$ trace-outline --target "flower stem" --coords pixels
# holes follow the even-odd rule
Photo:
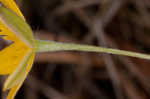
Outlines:
[[[139,58],[146,59],[150,60],[150,55],[146,54],[139,53],[128,51],[115,49],[109,48],[99,47],[88,45],[75,44],[71,43],[63,43],[51,41],[40,40],[36,40],[36,52],[47,52],[62,51],[77,51],[92,52],[96,52],[107,53],[111,54],[120,55],[129,56]]]

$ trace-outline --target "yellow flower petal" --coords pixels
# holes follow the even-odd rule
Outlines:
[[[27,75],[30,70],[31,69],[35,54],[34,49],[31,48],[26,44],[11,30],[0,21],[0,35],[3,35],[3,37],[5,40],[9,40],[13,42],[12,44],[1,50],[0,51],[0,64],[1,62],[0,71],[0,75],[10,74],[7,80],[5,81],[8,83],[5,83],[3,90],[11,89],[10,90],[8,94],[7,99],[14,99],[15,96],[17,92],[23,83]],[[13,0],[0,0],[0,4],[1,2],[3,5],[11,10],[17,14],[17,15],[22,17],[24,21],[24,18],[22,14],[17,6]],[[18,66],[22,66],[20,65],[19,65],[24,58],[28,53],[28,51],[32,51],[31,56],[27,62],[26,66],[25,64],[22,72],[18,70],[20,70]],[[19,76],[20,72],[22,73],[20,77],[20,74]]]
[[[22,17],[24,20],[24,17],[18,7],[14,1],[15,0],[0,0],[1,3],[5,6],[13,11],[18,15]]]
[[[17,85],[12,88],[11,89],[9,92],[8,97],[7,95],[7,99],[14,99],[14,98],[16,94],[20,88],[22,84],[19,84]]]
[[[26,77],[32,66],[33,60],[34,60],[34,56],[35,56],[33,52],[32,55],[28,63],[28,65],[26,69],[25,75],[22,81],[22,82],[21,82],[17,85],[12,88],[11,89],[8,94],[7,99],[14,99],[15,96],[17,92],[20,88],[23,83],[23,81],[24,81]]]
[[[7,8],[3,7],[5,6],[0,6],[0,20],[3,24],[4,25],[11,30],[11,32],[17,36],[20,40],[27,44],[28,47],[33,48],[34,46],[34,40],[31,28],[29,27],[27,23],[14,13]],[[7,35],[9,36],[12,34]],[[6,33],[5,31],[4,33]]]
[[[4,85],[3,89],[4,91],[13,87],[14,86],[18,85],[24,78],[26,70],[28,63],[29,62],[33,52],[31,51],[33,50],[28,50],[28,51],[21,61],[20,62],[16,69],[15,69],[13,73],[10,74],[4,84]]]
[[[1,51],[0,52],[0,64],[1,62],[0,70],[0,74],[9,74],[13,72],[16,68],[22,59],[29,49],[24,43],[20,40],[6,27],[0,22],[0,35],[4,35],[4,39],[5,39],[13,41],[13,44],[12,44],[5,48]]]
[[[22,43],[18,42],[17,43],[11,44],[11,45],[0,52],[0,64],[1,62],[0,70],[0,74],[9,74],[13,72],[19,64],[22,59],[26,53],[28,51],[25,49],[29,49],[25,46],[22,46]]]
[[[10,31],[0,20],[0,35],[4,35],[4,37],[6,40],[10,40],[16,42],[14,41],[18,41],[18,39],[15,35],[15,34]]]

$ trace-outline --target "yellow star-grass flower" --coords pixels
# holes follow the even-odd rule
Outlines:
[[[0,35],[3,35],[3,39],[12,41],[13,43],[7,47],[1,50],[0,51],[0,75],[9,75],[6,81],[5,82],[3,89],[4,91],[10,89],[9,93],[8,94],[7,99],[13,99],[15,95],[21,86],[32,66],[33,61],[34,57],[34,52],[35,50],[34,45],[34,41],[30,27],[24,22],[24,18],[22,14],[17,6],[13,0],[0,0],[0,5],[1,3],[0,10]]]
[[[150,55],[133,52],[126,51],[108,48],[98,47],[87,45],[73,44],[63,43],[59,43],[50,41],[34,40],[30,27],[27,25],[23,16],[19,9],[13,0],[0,0],[0,33],[3,37],[3,39],[12,41],[13,43],[8,46],[0,51],[0,75],[9,75],[6,81],[5,81],[3,89],[4,91],[10,89],[9,93],[8,94],[7,99],[13,99],[26,77],[32,66],[33,60],[34,60],[35,52],[46,52],[68,50],[92,52],[103,52],[113,54],[129,56],[146,59],[150,59]]]

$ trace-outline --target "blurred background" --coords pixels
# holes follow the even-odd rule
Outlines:
[[[94,45],[126,50],[145,53],[150,53],[150,0],[15,0],[21,9],[27,21],[30,25],[34,32],[35,38],[55,41],[64,42],[86,44]],[[113,55],[95,53],[81,52],[77,52],[58,52],[37,54],[33,67],[29,75],[24,84],[18,93],[15,99],[150,99],[150,61],[135,58]],[[0,97],[6,97],[6,93],[0,92]],[[5,78],[1,77],[1,87],[2,89],[2,84]]]

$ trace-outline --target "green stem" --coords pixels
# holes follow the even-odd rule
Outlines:
[[[146,59],[150,60],[150,55],[146,54],[139,53],[128,51],[115,49],[109,48],[98,47],[89,45],[71,44],[73,43],[61,43],[52,41],[36,40],[36,51],[39,52],[47,52],[62,51],[77,51],[92,52],[97,52],[106,53],[120,55],[129,56],[139,58]]]

